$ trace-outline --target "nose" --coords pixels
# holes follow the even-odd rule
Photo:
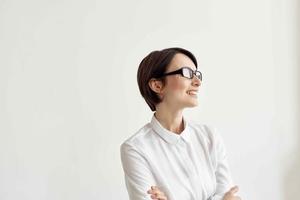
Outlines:
[[[192,80],[192,85],[195,86],[199,87],[201,85],[201,81],[194,73]]]

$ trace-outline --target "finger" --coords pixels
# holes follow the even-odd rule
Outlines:
[[[146,192],[149,194],[154,194],[155,192],[155,191],[151,189]]]
[[[161,194],[157,191],[155,190],[148,190],[147,193],[149,194],[153,194],[153,195],[157,194]]]
[[[158,189],[157,186],[151,186],[152,191],[153,190]]]
[[[233,194],[239,191],[239,190],[238,186],[236,186],[232,187],[229,191],[229,193]]]
[[[155,186],[151,186],[151,188],[146,192],[149,194],[154,194],[156,192],[156,188],[158,187]]]
[[[152,186],[154,187],[151,187],[153,192],[159,194],[165,194],[156,186]]]
[[[151,189],[147,191],[156,191],[158,188],[155,186],[151,186]]]
[[[154,194],[156,195],[151,195],[152,198],[159,200],[167,200],[166,196],[163,194]]]
[[[159,200],[167,200],[166,196],[162,195],[161,195],[157,197],[158,199]]]
[[[164,192],[160,191],[157,186],[151,186],[151,189],[147,191],[148,194],[152,194],[151,197],[152,199],[157,200],[167,200],[166,196],[165,196]]]

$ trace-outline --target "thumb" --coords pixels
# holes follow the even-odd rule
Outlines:
[[[239,191],[239,187],[237,186],[232,187],[229,191],[232,195],[235,193],[237,193]]]

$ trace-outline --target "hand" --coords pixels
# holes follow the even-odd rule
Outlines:
[[[167,198],[163,192],[159,190],[157,186],[151,186],[151,189],[146,192],[149,194],[151,194],[151,198],[155,200],[167,200]]]
[[[233,186],[235,187],[232,187],[229,191],[225,193],[223,200],[240,200],[242,199],[238,196],[233,195],[238,192],[239,189],[238,186]]]

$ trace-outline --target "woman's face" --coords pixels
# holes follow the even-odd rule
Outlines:
[[[182,109],[186,107],[193,107],[198,105],[198,91],[200,84],[201,86],[201,81],[195,76],[191,79],[186,78],[179,74],[174,75],[170,75],[165,77],[165,84],[162,91],[163,103],[167,103],[167,104],[177,108]],[[186,66],[190,68],[194,71],[196,70],[196,67],[192,60],[187,56],[181,53],[177,53],[173,58],[166,71],[166,73],[174,71],[182,67]]]

